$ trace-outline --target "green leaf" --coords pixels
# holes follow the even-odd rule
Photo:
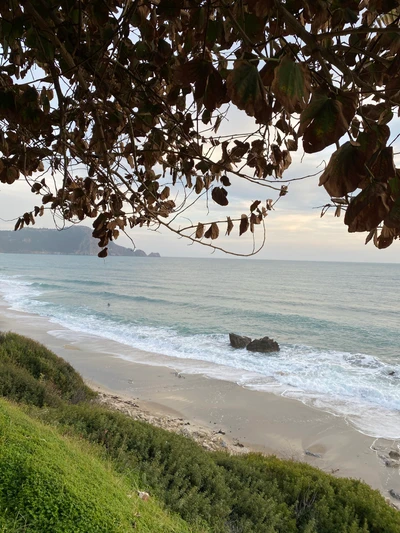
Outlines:
[[[254,116],[259,123],[268,124],[272,116],[272,110],[266,100],[266,95],[263,83],[257,68],[254,64],[246,60],[239,60],[234,63],[234,69],[229,72],[227,79],[227,89],[228,95],[232,101],[239,109],[243,110],[250,116]]]
[[[290,113],[297,112],[301,112],[307,104],[310,96],[311,84],[311,75],[306,64],[295,62],[288,56],[284,56],[277,67],[274,71],[274,79],[271,88],[275,95],[286,111]]]
[[[345,134],[349,127],[349,125],[355,114],[357,103],[357,98],[355,94],[351,93],[342,93],[337,96],[332,94],[327,95],[324,89],[320,88],[314,92],[310,103],[302,113],[300,119],[299,136],[303,135],[303,147],[306,153],[315,153],[336,142]]]

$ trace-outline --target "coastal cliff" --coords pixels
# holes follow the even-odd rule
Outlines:
[[[92,235],[91,229],[84,226],[74,226],[60,231],[55,229],[38,229],[28,228],[17,231],[0,231],[0,253],[48,254],[71,255],[97,255],[100,249]],[[150,257],[160,257],[159,253],[150,253],[148,256],[143,250],[137,249],[132,249],[118,245],[111,241],[108,245],[108,255],[115,256]]]

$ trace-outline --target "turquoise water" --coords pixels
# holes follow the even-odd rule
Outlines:
[[[362,431],[375,436],[400,438],[400,326],[398,292],[400,281],[400,264],[382,264],[268,261],[223,259],[124,258],[112,257],[104,261],[94,257],[73,256],[8,255],[2,254],[0,266],[0,290],[9,307],[40,315],[73,331],[114,340],[124,345],[124,358],[127,346],[178,358],[184,371],[202,373],[236,381],[244,386],[286,395],[345,417]],[[243,350],[233,350],[228,343],[228,335],[231,331],[253,337],[270,336],[279,342],[282,351],[273,355],[254,354]]]

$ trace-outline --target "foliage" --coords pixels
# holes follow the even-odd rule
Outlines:
[[[220,454],[216,459],[216,463],[224,468],[228,485],[237,488],[232,509],[232,517],[241,526],[243,531],[257,531],[252,524],[257,520],[261,521],[266,512],[266,504],[270,506],[272,501],[290,509],[295,531],[334,533],[338,531],[359,532],[396,532],[400,526],[400,514],[388,506],[379,492],[373,490],[363,482],[354,479],[336,478],[306,464],[293,461],[284,461],[272,456],[267,457],[257,454],[235,457],[229,457]],[[275,531],[292,531],[289,528],[285,529],[280,522],[281,517],[274,513]]]
[[[174,511],[179,513],[185,520],[195,522],[206,520],[215,532],[226,530],[223,526],[229,515],[229,494],[221,471],[215,464],[210,454],[205,453],[198,445],[187,439],[152,426],[146,423],[131,420],[126,416],[103,407],[91,405],[79,405],[42,413],[42,419],[57,425],[69,433],[77,435],[105,448],[110,458],[115,459],[122,473],[140,473],[140,480]]]
[[[138,497],[134,486],[112,470],[106,462],[100,460],[97,451],[86,443],[65,438],[22,413],[20,409],[0,400],[0,532],[21,533],[27,531],[35,533],[125,533],[136,531],[147,533],[195,533],[179,519],[175,519],[163,512],[155,501],[142,502]]]
[[[171,509],[181,515],[184,519],[197,525],[205,523],[215,532],[266,533],[307,533],[347,531],[354,533],[396,533],[400,527],[400,514],[388,506],[381,494],[360,481],[347,479],[338,479],[306,464],[253,454],[231,457],[224,453],[212,453],[204,451],[195,443],[182,436],[172,434],[142,422],[134,421],[122,414],[91,405],[76,405],[42,413],[42,418],[62,429],[101,445],[122,472],[140,473],[141,480]]]
[[[63,399],[73,403],[95,397],[95,392],[85,385],[80,375],[75,371],[71,365],[40,344],[28,338],[12,333],[0,333],[0,394],[16,401],[21,401],[41,407],[45,405],[59,405]]]
[[[360,481],[335,478],[305,464],[254,454],[232,457],[224,453],[208,453],[189,439],[132,419],[125,415],[93,402],[68,403],[61,397],[70,398],[77,385],[77,376],[72,377],[52,404],[54,408],[39,409],[45,403],[35,387],[42,379],[37,367],[44,361],[51,360],[55,369],[63,368],[63,361],[40,345],[15,335],[7,334],[2,337],[2,346],[7,345],[9,355],[25,363],[17,369],[24,373],[24,386],[18,391],[22,400],[31,404],[29,411],[30,415],[52,426],[53,430],[47,429],[4,403],[0,402],[0,517],[0,525],[7,533],[24,531],[21,520],[44,520],[34,523],[32,531],[55,531],[70,505],[76,510],[76,514],[68,512],[71,520],[80,520],[79,509],[85,514],[85,519],[95,532],[99,512],[114,509],[113,517],[120,516],[121,503],[135,488],[148,489],[155,501],[150,510],[145,505],[140,511],[139,531],[189,531],[190,527],[160,512],[156,502],[160,502],[192,525],[194,531],[212,531],[216,533],[335,533],[339,531],[355,533],[397,533],[400,529],[400,514],[388,506],[381,495]],[[115,478],[104,490],[103,475],[114,476],[112,469],[119,471],[121,478],[115,486]],[[6,372],[0,372],[0,390],[15,399],[18,395],[4,385]],[[114,488],[125,491],[114,508]],[[79,531],[79,525],[75,525],[61,531]],[[9,368],[12,363],[1,355],[2,362]],[[103,507],[102,501],[110,496],[109,507]],[[50,529],[50,520],[55,512],[56,516]],[[124,513],[133,509],[123,505]],[[104,473],[104,460],[109,466]],[[101,454],[102,466],[97,465]],[[36,356],[39,364],[33,364]],[[23,355],[17,353],[25,348]]]
[[[229,205],[231,183],[243,180],[270,188],[278,199],[289,192],[283,175],[300,143],[306,155],[337,146],[320,180],[330,195],[337,216],[348,206],[344,221],[351,232],[366,232],[378,248],[388,247],[400,234],[400,171],[395,166],[389,126],[400,103],[400,30],[400,9],[397,0],[290,0],[284,3],[276,0],[156,0],[57,0],[50,10],[45,0],[4,0],[0,7],[0,36],[2,60],[0,68],[0,118],[3,130],[0,136],[0,180],[11,185],[22,175],[42,201],[18,219],[16,229],[32,223],[46,208],[73,222],[93,218],[93,236],[99,240],[100,256],[107,255],[107,245],[128,227],[163,226],[190,239],[215,248],[220,233],[255,231],[273,207],[274,199],[253,202],[245,213],[222,220],[183,224],[181,216],[198,198],[222,206]],[[217,134],[232,106],[254,118],[254,131]]]

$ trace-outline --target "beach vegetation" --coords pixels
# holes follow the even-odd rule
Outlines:
[[[400,527],[400,514],[388,506],[381,494],[359,480],[336,478],[313,467],[299,462],[258,454],[231,456],[224,452],[207,452],[189,439],[145,423],[132,420],[125,415],[100,406],[86,405],[70,405],[60,409],[42,413],[41,418],[49,423],[57,425],[62,432],[82,437],[103,447],[108,457],[115,462],[121,472],[139,472],[141,481],[172,510],[178,513],[188,522],[208,524],[213,532],[225,532],[236,531],[246,533],[283,532],[334,533],[341,530],[356,533],[379,533],[385,524],[385,532],[396,533]]]
[[[0,394],[15,401],[21,401],[41,407],[45,405],[58,405],[61,401],[76,402],[95,397],[96,393],[86,386],[81,376],[75,371],[71,365],[40,344],[28,338],[12,333],[0,333]]]
[[[166,228],[181,237],[215,249],[230,248],[221,235],[258,235],[247,256],[257,251],[265,242],[265,224],[277,202],[290,193],[290,181],[318,176],[328,195],[321,216],[331,207],[338,218],[344,212],[344,222],[350,232],[361,232],[381,250],[400,237],[400,170],[396,167],[394,141],[390,128],[398,114],[399,92],[400,9],[397,0],[339,0],[297,1],[251,0],[214,2],[210,0],[144,0],[125,3],[118,0],[55,0],[50,10],[44,0],[3,0],[0,4],[0,125],[0,182],[11,186],[22,176],[36,199],[31,209],[18,215],[15,230],[32,224],[47,210],[61,218],[61,225],[90,219],[101,257],[108,255],[108,245],[129,228]],[[325,163],[312,175],[287,174],[295,153]],[[195,204],[203,208],[194,211],[195,220],[188,218],[188,210]],[[231,207],[236,196],[242,199],[238,212]]]
[[[239,533],[383,533],[398,533],[400,529],[400,513],[388,505],[382,495],[359,480],[337,478],[303,463],[255,454],[232,456],[224,452],[208,452],[188,438],[131,418],[97,402],[90,394],[72,403],[65,389],[54,389],[60,401],[46,404],[36,392],[36,383],[42,379],[34,364],[26,364],[25,369],[33,379],[26,379],[18,406],[1,401],[0,409],[0,531],[15,532],[48,532],[130,531],[127,520],[135,512],[136,531]],[[12,334],[13,353],[32,344],[27,339]],[[138,489],[146,491],[151,495],[151,505],[136,498],[127,500],[127,495],[137,494]],[[72,369],[68,375],[74,391],[82,378]],[[48,351],[35,342],[33,346],[38,358],[47,357]],[[64,368],[65,362],[53,356],[53,371]],[[98,520],[107,525],[108,529],[97,527]],[[10,398],[16,400],[15,394],[11,389]],[[7,397],[7,388],[3,387],[2,394]],[[28,517],[30,529],[25,526]]]
[[[138,486],[132,476],[129,480],[116,472],[111,463],[101,457],[101,452],[86,441],[68,438],[24,413],[19,407],[1,399],[0,404],[0,532],[5,533],[126,533],[140,531],[148,533],[200,533],[177,517],[171,516],[155,500],[143,501],[138,497]]]

